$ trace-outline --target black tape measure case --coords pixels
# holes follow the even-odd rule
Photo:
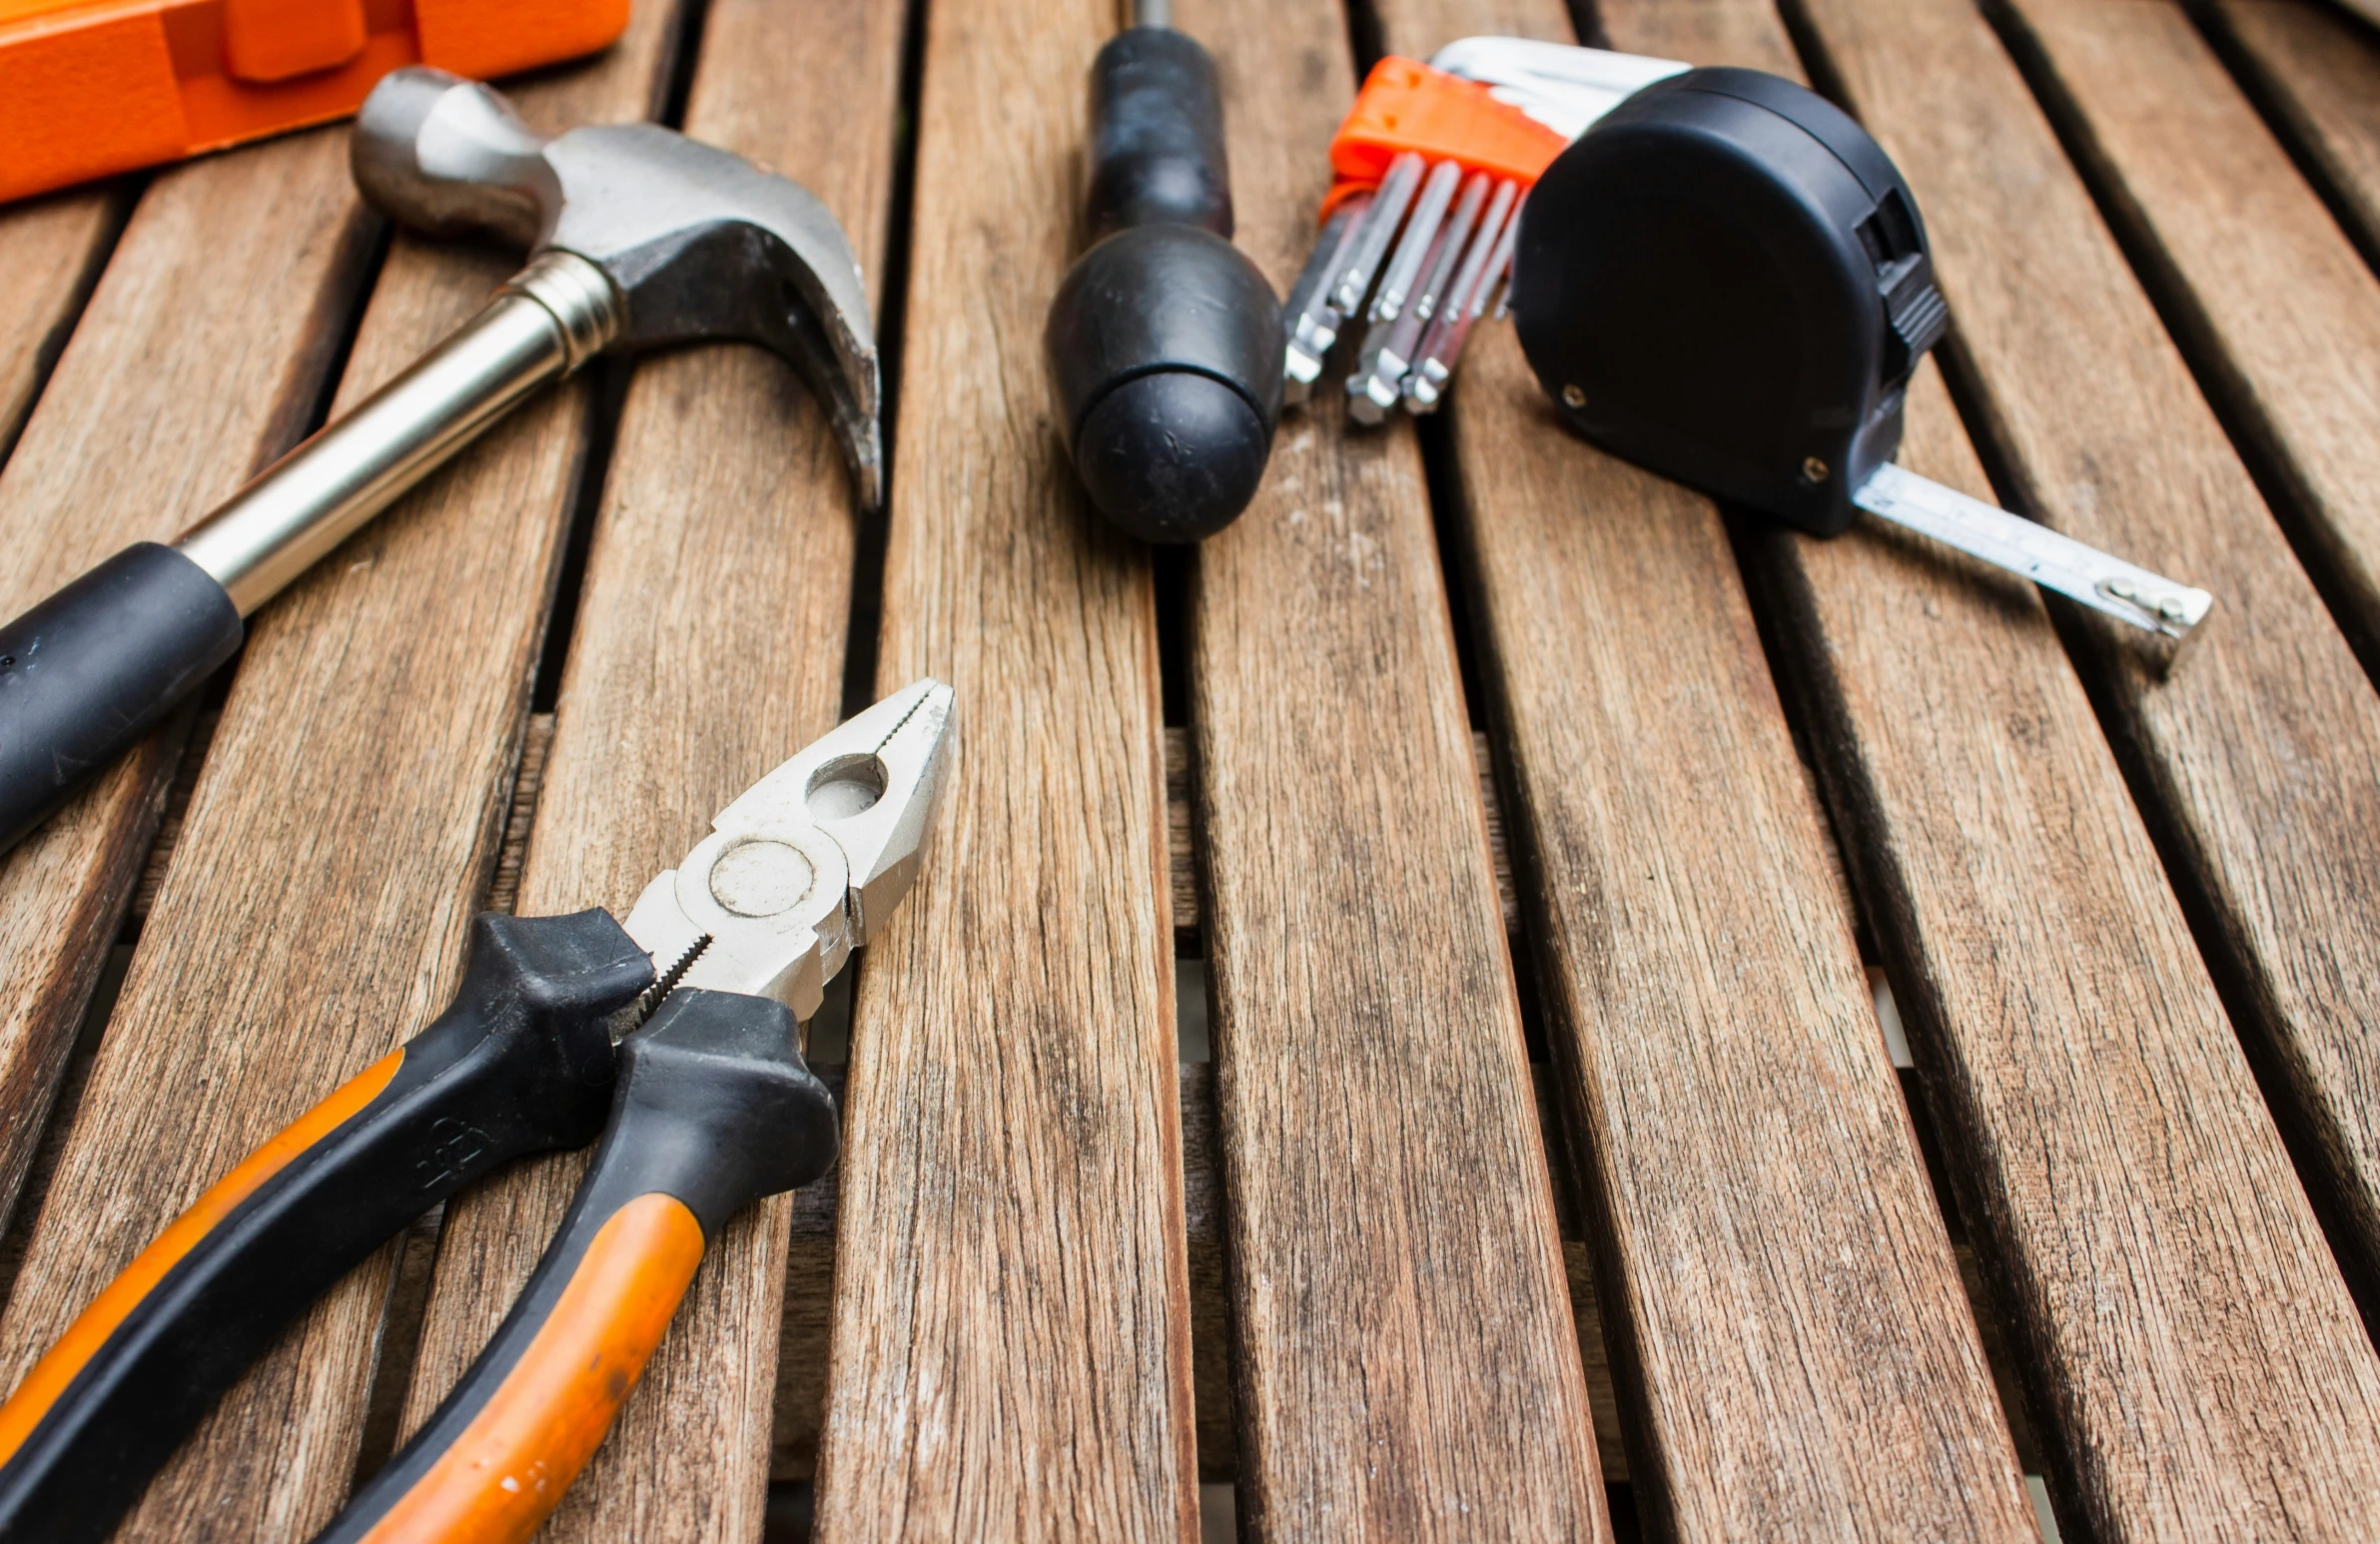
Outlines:
[[[1519,341],[1557,409],[1586,437],[1630,460],[1828,536],[1842,531],[1856,515],[1849,494],[1899,447],[1905,383],[1948,324],[1914,197],[1883,149],[1843,111],[1794,83],[1755,71],[1704,67],[1647,86],[1604,117],[1550,166],[1528,199],[1517,236],[1511,300]]]

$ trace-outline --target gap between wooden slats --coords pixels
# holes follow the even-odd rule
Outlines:
[[[212,158],[112,188],[64,194],[0,213],[0,272],[11,277],[0,306],[0,441],[16,440],[0,473],[0,545],[12,559],[0,579],[0,614],[13,614],[134,539],[167,539],[299,437],[315,416],[372,266],[373,232],[347,185],[343,135],[329,129],[285,137],[234,158]],[[187,710],[168,721],[0,861],[0,953],[9,990],[0,1000],[0,1212],[10,1209],[104,956],[116,936],[190,721]]]
[[[0,466],[6,460],[113,250],[142,180],[128,179],[41,198],[0,210],[0,271],[12,278],[0,295]]]
[[[901,411],[888,524],[877,691],[930,672],[957,690],[958,752],[946,772],[930,860],[857,971],[844,1127],[833,1352],[816,1496],[821,1536],[850,1540],[917,1535],[1175,1537],[1196,1522],[1187,1257],[1184,1251],[1153,582],[1145,551],[1104,526],[1080,495],[1052,421],[1041,336],[1047,305],[1071,258],[1087,68],[1117,15],[1098,0],[967,0],[931,6],[919,100]]]
[[[674,864],[725,805],[840,717],[860,511],[827,421],[787,362],[722,342],[640,360],[628,383],[586,552],[582,598],[561,668],[551,735],[541,763],[532,726],[509,818],[516,827],[536,815],[516,869],[497,859],[498,897],[535,916],[599,905],[622,917],[651,875]],[[547,1539],[746,1539],[760,1528],[790,1196],[745,1207],[716,1239],[614,1427],[543,1529]],[[904,9],[899,0],[839,0],[794,14],[765,0],[712,0],[685,96],[686,131],[801,180],[843,224],[880,312]],[[585,1158],[563,1154],[521,1162],[448,1205],[400,1425],[409,1429],[428,1415],[504,1313],[569,1202]]]
[[[1183,1015],[1197,1024],[1186,1033],[1181,1080],[1197,1440],[1201,1480],[1227,1485],[1237,1474],[1218,1217],[1220,1182],[1214,1146],[1212,1069],[1205,1059],[1202,1005],[1184,1004]],[[769,1470],[771,1483],[806,1485],[813,1475],[831,1300],[836,1193],[831,1174],[793,1202]],[[358,1467],[367,1474],[386,1458],[396,1441],[398,1402],[408,1380],[442,1207],[409,1229],[383,1328],[383,1356]],[[1575,1166],[1566,1161],[1553,1165],[1565,1263],[1604,1478],[1623,1487],[1630,1478],[1589,1256],[1570,1182]],[[553,733],[552,713],[530,716],[485,909],[511,913]],[[1189,804],[1190,735],[1179,727],[1166,730],[1171,879],[1179,919],[1178,948],[1195,950],[1197,893]],[[2028,1473],[2038,1470],[2038,1459],[1995,1319],[1978,1312],[1989,1361]],[[1508,928],[1518,928],[1502,819],[1485,734],[1474,735],[1484,809]],[[134,910],[141,915],[169,863],[194,772],[193,757],[175,779],[157,841],[149,853]],[[1542,1066],[1535,1068],[1540,1117],[1550,1144],[1561,1147],[1562,1123]],[[1955,1246],[1970,1299],[1981,1303],[1981,1282],[1973,1254],[1953,1216]],[[0,1296],[12,1276],[24,1239],[20,1228],[0,1246]],[[1189,956],[1178,960],[1186,994],[1203,993],[1203,963]],[[1916,1112],[1931,1170],[1942,1166],[1922,1106]],[[848,991],[832,994],[822,1020],[848,1016]],[[817,1070],[839,1094],[843,1077],[840,1061],[824,1061]],[[28,1187],[37,1197],[47,1165],[37,1157]],[[201,715],[194,739],[212,734],[215,713]],[[69,1112],[80,1083],[70,1075],[61,1102]],[[825,1054],[839,1059],[845,1047],[838,1027]],[[113,991],[105,981],[95,999],[106,1001]]]
[[[1898,1086],[1889,1074],[1814,792],[1772,690],[1721,520],[1707,500],[1629,469],[1558,432],[1502,325],[1473,337],[1450,417],[1460,497],[1449,522],[1471,564],[1496,705],[1527,806],[1504,813],[1534,838],[1524,912],[1548,921],[1537,947],[1569,1109],[1595,1124],[1586,1142],[1599,1262],[1630,1273],[1610,1282],[1613,1363],[1637,1373],[1632,1474],[1656,1521],[1691,1537],[1831,1528],[2003,1536],[2030,1531],[2031,1511]],[[1541,5],[1409,3],[1381,5],[1384,41],[1408,55],[1475,31],[1568,39],[1566,17]]]
[[[2340,0],[2186,0],[2186,7],[2367,259],[2368,264],[2380,269],[2380,30],[2349,15]]]

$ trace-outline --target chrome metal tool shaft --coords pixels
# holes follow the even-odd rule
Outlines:
[[[176,548],[222,585],[244,618],[541,386],[572,373],[619,336],[625,306],[599,268],[570,253],[547,252],[534,259],[480,313],[411,367],[263,472],[176,542]]]

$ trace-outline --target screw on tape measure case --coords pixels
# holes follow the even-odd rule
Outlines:
[[[422,62],[479,79],[600,50],[624,30],[631,0],[0,0],[0,202],[353,114],[383,74]]]

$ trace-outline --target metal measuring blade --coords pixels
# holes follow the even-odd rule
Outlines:
[[[2186,635],[2209,612],[2214,598],[2206,591],[2181,584],[1891,463],[1882,464],[1850,495],[1853,504],[2135,626],[2178,639]]]

